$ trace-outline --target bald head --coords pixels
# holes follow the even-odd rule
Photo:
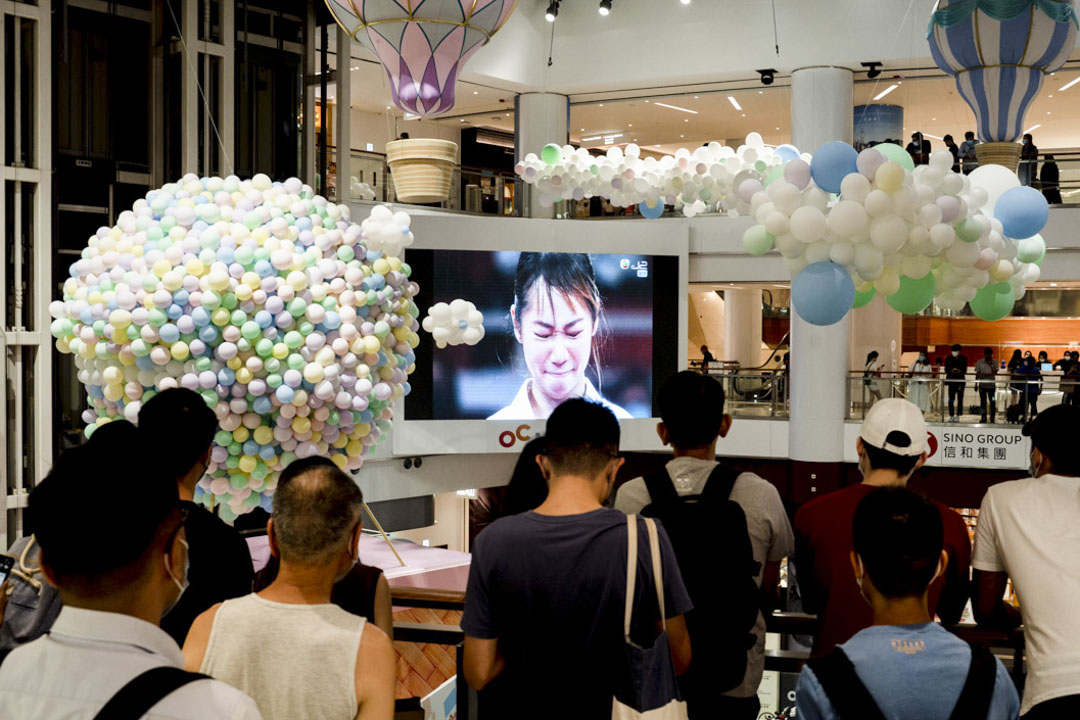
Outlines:
[[[357,483],[329,460],[318,456],[293,462],[281,474],[274,496],[272,517],[275,539],[283,561],[303,565],[322,565],[335,562],[348,543],[361,517],[363,497]]]

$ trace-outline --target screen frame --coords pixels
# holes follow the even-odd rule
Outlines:
[[[430,250],[580,252],[600,254],[633,254],[673,257],[678,260],[675,284],[677,315],[675,328],[663,328],[676,338],[675,368],[686,368],[688,353],[685,339],[688,335],[689,229],[686,224],[637,219],[592,221],[501,218],[433,214],[414,216],[412,226],[416,239],[413,249]],[[395,401],[391,448],[394,455],[505,453],[519,452],[522,444],[532,437],[543,433],[546,423],[542,420],[503,421],[481,420],[409,420],[405,411],[408,397]],[[619,421],[623,434],[621,449],[628,451],[655,451],[663,449],[656,432],[657,417]],[[433,301],[422,285],[417,302],[422,320]],[[654,371],[653,392],[658,387]],[[661,319],[654,320],[654,334]],[[409,250],[405,250],[404,259],[407,264]]]

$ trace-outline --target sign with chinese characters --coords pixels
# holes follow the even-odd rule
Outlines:
[[[1000,428],[952,426],[930,426],[928,465],[948,467],[965,467],[1011,469],[1026,469],[1029,464],[1030,442],[1023,436],[1020,428]]]

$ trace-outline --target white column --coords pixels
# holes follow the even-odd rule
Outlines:
[[[725,288],[724,293],[724,337],[723,360],[736,361],[744,368],[761,366],[762,318],[762,292],[760,288]]]
[[[180,62],[181,66],[181,114],[183,121],[183,128],[181,146],[182,160],[181,173],[199,173],[199,165],[197,135],[198,121],[198,69],[201,59],[198,50],[198,9],[196,0],[186,0],[182,3],[181,18],[181,29],[185,41],[182,45]],[[179,177],[168,180],[176,181]]]
[[[852,311],[850,368],[861,369],[865,364],[867,355],[873,350],[879,353],[879,363],[883,364],[883,370],[891,372],[898,371],[902,347],[902,314],[892,308],[881,295],[877,295],[868,305]]]
[[[832,326],[816,326],[803,321],[793,309],[791,313],[791,367],[789,439],[789,455],[794,462],[837,463],[843,459],[843,430],[847,401],[847,379],[851,337],[851,313]],[[853,72],[847,68],[815,67],[796,70],[792,75],[792,142],[802,151],[814,152],[825,142],[837,140],[851,143],[853,139]],[[811,473],[807,479],[813,480],[817,475]],[[799,483],[800,474],[793,479]]]
[[[792,72],[791,89],[792,142],[800,151],[813,153],[824,143],[837,140],[851,143],[853,139],[853,70],[829,66],[804,68]]]
[[[337,171],[336,176],[336,203],[347,203],[350,198],[351,158],[351,63],[352,38],[340,25],[336,23],[337,35],[336,103],[337,115],[335,135]]]
[[[564,95],[549,93],[527,93],[516,96],[515,105],[515,161],[521,160],[530,152],[539,155],[545,144],[554,143],[565,146],[569,140],[569,98]],[[523,193],[522,198],[524,213],[527,217],[540,218],[555,218],[555,207],[544,208],[540,206],[538,192],[534,198],[530,187],[518,181],[518,192]]]

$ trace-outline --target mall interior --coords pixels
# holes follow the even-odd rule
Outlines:
[[[380,568],[389,584],[397,668],[394,715],[400,718],[492,718],[464,678],[462,617],[475,539],[505,512],[508,485],[524,445],[544,435],[549,408],[534,397],[536,360],[522,335],[526,257],[585,257],[595,336],[585,346],[578,394],[613,409],[622,429],[617,487],[664,467],[673,452],[657,436],[659,388],[671,374],[689,370],[720,383],[732,424],[715,448],[722,464],[768,481],[792,523],[801,506],[863,481],[860,428],[875,404],[895,397],[915,404],[927,426],[926,459],[907,485],[959,513],[974,541],[979,510],[991,487],[1030,476],[1034,449],[1025,424],[1051,409],[1080,403],[1080,124],[1080,52],[1071,0],[423,0],[0,0],[0,162],[4,197],[0,207],[1,488],[0,561],[26,547],[33,493],[61,457],[170,387],[199,391],[219,422],[193,501],[244,536],[256,571],[272,558],[266,527],[279,474],[294,459],[323,454],[353,478],[366,500],[359,560]],[[795,718],[796,690],[819,620],[798,605],[793,556],[780,562],[778,605],[764,612],[767,631],[756,718]],[[1021,692],[1031,672],[1024,631],[983,628],[968,605],[952,633],[990,646]],[[118,458],[109,502],[140,513],[140,480]],[[545,325],[574,363],[576,330]]]

